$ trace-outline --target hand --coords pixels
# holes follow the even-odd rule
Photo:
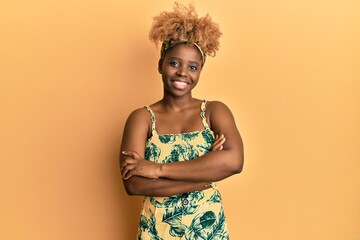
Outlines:
[[[222,133],[220,136],[218,135],[217,134],[214,142],[212,146],[212,151],[222,150],[223,148],[223,144],[225,143],[226,139],[224,135]]]
[[[159,177],[160,165],[151,161],[146,160],[141,157],[137,152],[131,151],[122,151],[122,155],[127,156],[129,157],[127,158],[121,162],[120,167],[122,176],[124,180],[126,180],[135,175],[144,177],[149,178],[155,179]]]

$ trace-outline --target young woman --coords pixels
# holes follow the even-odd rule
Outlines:
[[[125,188],[129,195],[140,195],[145,196],[138,230],[138,239],[189,239],[229,239],[220,193],[216,187],[216,182],[241,172],[243,164],[243,147],[242,140],[231,112],[226,105],[218,101],[209,101],[197,99],[192,96],[192,90],[197,84],[207,56],[214,56],[219,46],[219,38],[221,34],[217,24],[213,23],[209,15],[199,18],[192,6],[186,7],[176,4],[173,12],[164,12],[154,18],[154,23],[150,32],[150,39],[156,43],[162,42],[161,54],[158,67],[163,83],[163,98],[157,102],[134,111],[129,116],[125,126],[121,148],[120,166]]]

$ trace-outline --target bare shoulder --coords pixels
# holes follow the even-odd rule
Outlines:
[[[151,128],[151,119],[149,111],[144,107],[133,110],[131,113],[130,113],[127,119],[125,128],[129,128],[133,130],[137,129],[140,130],[148,132]]]
[[[139,108],[132,111],[129,115],[128,120],[135,121],[143,121],[147,119],[150,119],[149,111],[144,107],[140,108]]]
[[[237,131],[235,120],[231,111],[227,105],[220,101],[208,101],[206,109],[206,112],[210,126],[215,132],[220,133],[225,133]]]
[[[231,111],[227,105],[220,101],[208,101],[207,103],[206,110],[208,113],[210,118],[216,115],[227,115],[232,116],[232,115]]]

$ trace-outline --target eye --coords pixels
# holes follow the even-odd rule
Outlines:
[[[178,67],[180,64],[176,61],[170,61],[170,63],[169,64],[174,67]]]
[[[191,66],[189,67],[191,71],[196,71],[198,69],[197,66]]]

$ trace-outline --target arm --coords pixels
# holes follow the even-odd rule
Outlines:
[[[198,158],[191,161],[169,163],[167,164],[154,164],[148,168],[138,161],[133,159],[124,163],[122,167],[122,173],[125,178],[128,179],[135,175],[154,178],[163,178],[182,181],[199,182],[209,182],[218,181],[237,173],[241,172],[243,165],[243,145],[241,137],[235,123],[235,121],[231,112],[224,103],[216,102],[209,102],[207,108],[207,112],[209,115],[209,120],[211,127],[216,133],[220,133],[226,136],[226,141],[223,145],[222,151],[213,151]],[[149,171],[145,171],[145,169],[152,169],[150,176]]]
[[[194,182],[181,181],[161,178],[155,179],[146,178],[144,177],[134,176],[127,180],[124,180],[124,184],[127,192],[130,195],[152,196],[157,197],[165,197],[177,194],[198,190],[203,190],[208,188],[211,186],[207,183],[203,182],[194,183]]]
[[[207,109],[209,113],[209,120],[212,130],[216,133],[220,133],[226,135],[226,141],[223,145],[222,151],[213,151],[198,158],[194,161],[171,163],[160,166],[159,176],[172,179],[198,182],[199,181],[218,181],[241,172],[243,165],[243,145],[241,137],[232,114],[227,106],[220,102],[209,102]]]
[[[124,186],[129,195],[165,196],[167,196],[197,190],[203,190],[209,187],[204,186],[209,182],[200,182],[196,183],[187,181],[180,181],[168,179],[154,179],[137,176],[135,176],[129,179],[123,180]],[[139,109],[131,113],[125,125],[121,147],[121,153],[124,149],[134,151],[138,153],[136,157],[141,159],[145,165],[157,165],[149,161],[144,160],[145,147],[145,143],[151,128],[151,122],[148,113],[145,109]],[[222,145],[225,140],[224,138],[218,138],[214,145],[214,150],[221,150]],[[120,156],[120,166],[125,162],[123,161],[133,159],[133,156],[129,156],[122,154]]]

